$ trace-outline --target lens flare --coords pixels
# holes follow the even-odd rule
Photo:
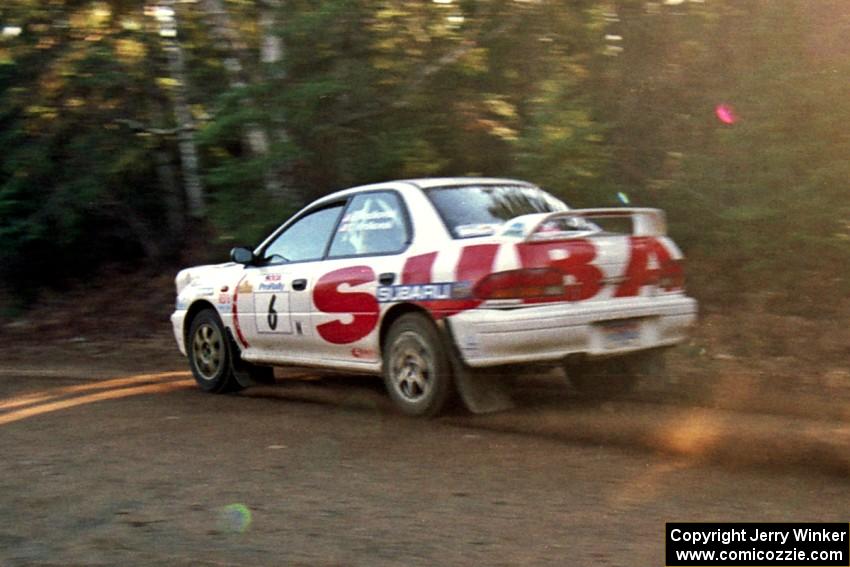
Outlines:
[[[229,504],[221,508],[219,520],[223,531],[241,533],[243,533],[249,529],[252,521],[252,515],[250,509],[245,505],[238,502],[233,504]]]
[[[723,123],[729,125],[735,124],[738,119],[736,114],[734,110],[731,105],[725,104],[718,104],[715,108],[715,114],[718,119]]]

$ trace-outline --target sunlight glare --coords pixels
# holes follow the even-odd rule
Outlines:
[[[715,113],[718,119],[723,123],[729,125],[735,124],[738,120],[733,108],[727,104],[718,104],[715,109]]]
[[[252,520],[252,515],[250,510],[246,505],[239,503],[233,503],[225,506],[220,509],[220,517],[219,517],[221,528],[225,531],[229,532],[244,533],[250,527]]]

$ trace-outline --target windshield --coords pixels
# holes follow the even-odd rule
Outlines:
[[[515,185],[487,186],[468,185],[470,186],[433,188],[426,192],[429,198],[438,211],[453,237],[462,238],[492,235],[504,222],[522,215],[538,213],[545,213],[568,210],[567,205],[539,188]]]

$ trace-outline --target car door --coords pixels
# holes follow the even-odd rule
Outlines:
[[[331,236],[339,221],[345,202],[341,201],[308,211],[289,224],[257,253],[260,258],[254,266],[248,267],[237,289],[240,331],[247,346],[248,359],[258,361],[283,362],[303,360],[309,348],[309,339],[313,332],[310,322],[311,303],[310,298],[310,285],[316,265],[325,255]]]
[[[404,261],[404,253],[410,243],[412,234],[408,212],[400,195],[393,190],[375,190],[357,194],[350,199],[331,242],[326,259],[320,265],[312,285],[313,310],[311,317],[314,334],[309,339],[314,356],[328,361],[351,364],[374,364],[380,359],[379,324],[382,307],[387,306],[378,299],[378,288],[400,283],[400,276]]]

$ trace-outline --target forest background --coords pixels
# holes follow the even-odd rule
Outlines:
[[[573,206],[651,206],[666,209],[672,235],[686,253],[690,292],[700,299],[704,317],[729,316],[719,349],[734,355],[765,354],[787,357],[809,328],[841,335],[807,356],[850,355],[846,332],[850,309],[850,4],[845,0],[321,0],[111,0],[4,0],[0,10],[0,316],[11,322],[47,301],[100,281],[157,279],[170,282],[179,266],[223,259],[231,245],[252,244],[305,203],[338,188],[395,178],[470,175],[519,177],[538,183]]]

